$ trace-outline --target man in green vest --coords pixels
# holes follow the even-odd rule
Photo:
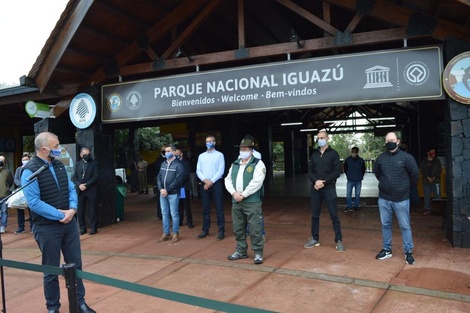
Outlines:
[[[248,224],[250,231],[251,247],[254,252],[254,264],[263,264],[263,259],[264,241],[262,235],[262,201],[264,193],[263,183],[266,175],[266,168],[263,162],[253,156],[253,150],[254,144],[253,140],[245,138],[241,141],[240,148],[240,156],[232,164],[225,180],[225,186],[227,190],[232,196],[232,209],[233,229],[235,237],[237,243],[235,252],[227,257],[230,260],[244,259],[248,257],[247,252],[246,229]]]

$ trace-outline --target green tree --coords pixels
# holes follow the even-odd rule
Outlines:
[[[344,159],[350,155],[350,151],[353,146],[359,146],[360,144],[360,136],[358,136],[354,133],[349,133],[351,134],[339,134],[329,135],[330,139],[329,144],[332,148],[336,150],[340,156],[341,159]]]
[[[138,131],[139,151],[146,151],[159,150],[162,145],[173,144],[177,146],[178,142],[173,140],[172,134],[164,134],[160,133],[159,127],[145,127],[143,128],[139,128]],[[121,129],[115,131],[115,151],[127,151],[129,147],[128,148],[128,143],[129,129]]]
[[[363,158],[368,159],[373,159],[377,158],[379,154],[381,154],[384,150],[384,139],[382,136],[378,137],[375,137],[373,133],[364,133],[362,136],[362,143],[360,146],[360,154]]]

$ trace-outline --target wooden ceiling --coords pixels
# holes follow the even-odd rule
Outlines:
[[[23,87],[37,87],[37,91],[17,94],[0,94],[0,105],[9,105],[16,116],[22,110],[26,101],[31,99],[55,105],[57,115],[66,110],[73,96],[91,86],[156,77],[188,72],[201,71],[286,60],[288,56],[292,59],[309,58],[366,51],[443,43],[447,36],[470,42],[470,5],[469,0],[225,0],[70,0],[67,6],[24,82]],[[409,103],[351,107],[317,108],[272,113],[272,120],[301,119],[314,123],[318,120],[345,116],[358,109],[364,114],[373,115],[385,111],[403,114],[413,106]]]

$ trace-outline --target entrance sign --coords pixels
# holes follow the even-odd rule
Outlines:
[[[154,79],[106,85],[102,87],[102,123],[115,123],[125,121],[136,121],[175,118],[206,115],[240,113],[326,106],[440,99],[444,98],[441,81],[442,65],[442,52],[438,46],[397,50],[379,51],[275,63],[165,77]]]
[[[464,52],[454,57],[447,65],[444,71],[443,78],[444,89],[449,96],[456,101],[465,104],[470,104],[470,52]]]

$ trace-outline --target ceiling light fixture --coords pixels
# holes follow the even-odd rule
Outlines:
[[[291,123],[281,123],[281,126],[292,126],[301,125],[304,123],[300,122],[293,122]]]
[[[311,132],[319,130],[316,128],[310,128],[308,129],[300,129],[300,132]]]

